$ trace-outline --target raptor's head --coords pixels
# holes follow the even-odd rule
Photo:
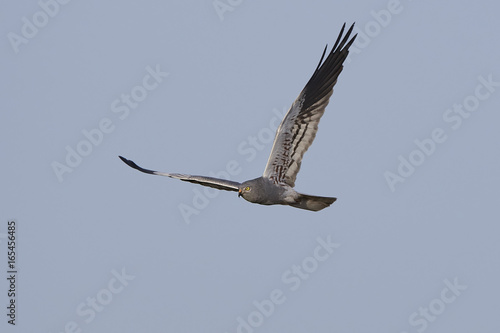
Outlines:
[[[260,198],[259,191],[260,188],[258,179],[253,179],[255,180],[251,180],[243,182],[239,187],[238,192],[238,196],[241,197],[250,202],[258,202]]]

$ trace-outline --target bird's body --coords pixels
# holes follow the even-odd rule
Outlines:
[[[239,191],[239,195],[249,202],[265,205],[276,205],[276,204],[293,206],[299,208],[316,211],[327,207],[334,202],[336,198],[312,196],[299,193],[293,189],[290,185],[283,183],[274,183],[270,178],[260,177],[242,183]]]
[[[297,197],[297,193],[293,188],[286,184],[276,184],[269,179],[263,177],[259,177],[255,179],[243,182],[239,191],[239,195],[249,202],[265,205],[285,204],[290,204],[295,202]]]
[[[246,181],[242,183],[241,188],[239,188],[239,195],[249,202],[256,203],[264,205],[268,205],[281,204],[286,201],[290,199],[290,193],[289,189],[281,184],[274,184],[268,179],[262,177],[258,177],[258,178],[251,180]]]
[[[159,172],[142,168],[130,160],[120,157],[127,165],[140,171],[146,173],[170,177],[223,190],[236,191],[246,200],[250,202],[265,205],[288,205],[298,208],[314,211],[318,211],[331,205],[337,199],[332,197],[323,197],[307,195],[299,193],[294,190],[296,176],[300,169],[303,156],[314,140],[318,127],[319,120],[323,114],[333,92],[333,88],[341,71],[350,46],[355,41],[356,35],[349,40],[354,24],[342,39],[345,23],[335,44],[325,61],[323,61],[326,52],[326,48],[314,73],[287,113],[277,130],[272,150],[264,172],[262,176],[242,183],[228,180],[209,177]]]

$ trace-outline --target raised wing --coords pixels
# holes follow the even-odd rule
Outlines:
[[[318,124],[328,104],[338,77],[343,68],[343,63],[347,57],[349,48],[354,41],[357,35],[349,40],[354,24],[350,28],[342,39],[345,26],[345,22],[334,46],[323,63],[327,48],[326,47],[315,71],[305,87],[294,102],[277,130],[273,146],[263,176],[272,180],[277,183],[285,183],[293,187],[300,168],[303,156],[314,140],[318,129]]]
[[[240,183],[228,180],[209,177],[188,175],[183,174],[171,173],[166,173],[145,169],[137,165],[136,163],[121,156],[118,157],[129,166],[144,173],[156,175],[164,176],[202,185],[222,190],[233,191],[237,192],[239,187]]]

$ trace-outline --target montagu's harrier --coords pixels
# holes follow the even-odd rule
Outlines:
[[[354,23],[344,36],[345,23],[332,49],[324,61],[327,48],[326,46],[318,65],[312,76],[302,91],[292,105],[277,130],[273,146],[266,166],[262,176],[242,183],[228,180],[209,177],[154,171],[142,168],[132,161],[120,156],[121,160],[131,167],[145,173],[170,177],[222,190],[235,191],[247,201],[264,205],[282,204],[313,211],[318,211],[331,205],[337,198],[315,196],[298,193],[293,189],[296,177],[304,154],[312,143],[318,129],[318,124],[328,104],[338,77],[343,68],[343,63],[347,57],[349,48],[355,40],[356,35],[349,39],[353,29]]]

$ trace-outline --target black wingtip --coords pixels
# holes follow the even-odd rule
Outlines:
[[[145,173],[151,174],[155,174],[155,171],[145,169],[137,165],[136,163],[121,156],[118,156],[122,161],[130,167]]]

